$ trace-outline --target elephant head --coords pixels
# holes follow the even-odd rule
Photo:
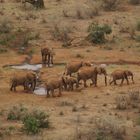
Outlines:
[[[97,74],[101,75],[102,73],[105,77],[105,84],[107,87],[107,73],[105,68],[103,67],[96,67],[95,69],[97,70]]]

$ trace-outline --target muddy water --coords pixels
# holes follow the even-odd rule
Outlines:
[[[43,67],[48,67],[48,66],[44,66],[41,64],[23,64],[21,65],[15,65],[11,66],[12,68],[17,69],[26,70],[30,70],[37,71]],[[51,65],[49,66],[51,67],[53,66]]]
[[[27,70],[31,70],[36,72],[37,74],[39,70],[44,67],[49,67],[47,65],[45,66],[41,64],[30,64],[26,63],[24,64],[18,65],[14,65],[8,66],[6,67],[10,67],[14,69]],[[38,85],[35,89],[34,92],[34,94],[42,96],[42,95],[46,95],[46,92],[44,87]],[[56,64],[56,66],[61,66],[65,64],[63,64]],[[50,65],[50,67],[53,67],[53,65]]]
[[[36,87],[35,91],[34,89],[34,94],[39,95],[46,95],[45,88],[43,87]]]

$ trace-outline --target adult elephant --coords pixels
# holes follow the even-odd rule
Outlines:
[[[72,73],[73,73],[77,72],[81,67],[86,66],[91,66],[91,63],[86,61],[74,61],[67,63],[67,65],[65,66],[65,70],[64,75],[70,75],[71,77]]]
[[[42,64],[46,64],[47,63],[49,67],[51,63],[52,65],[53,63],[53,58],[55,54],[54,50],[52,49],[54,48],[49,48],[45,47],[47,48],[42,48],[41,51],[42,60]]]
[[[36,74],[32,72],[19,72],[15,74],[14,74],[12,78],[11,79],[11,85],[10,90],[13,91],[13,90],[16,91],[16,87],[19,86],[23,86],[24,88],[24,90],[29,90],[34,91],[35,90],[36,82]]]
[[[78,84],[80,81],[81,80],[85,81],[84,82],[84,87],[87,87],[87,85],[86,81],[90,79],[92,80],[92,85],[97,86],[97,75],[100,74],[104,74],[105,78],[105,84],[107,87],[107,73],[105,68],[101,67],[97,66],[99,67],[84,67],[79,70],[77,74]]]
[[[115,86],[116,84],[117,86],[117,82],[115,81],[120,80],[121,80],[121,82],[120,87],[123,83],[125,79],[128,85],[129,83],[128,77],[130,76],[133,83],[134,83],[133,77],[133,73],[129,70],[116,70],[112,72],[111,75],[112,81],[110,81],[110,86],[113,82]]]

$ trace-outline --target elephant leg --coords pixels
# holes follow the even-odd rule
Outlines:
[[[72,92],[74,89],[74,84],[70,85],[72,86]]]
[[[117,85],[116,79],[114,79],[114,85]]]
[[[81,79],[78,77],[77,80],[78,87],[79,85],[79,83]]]
[[[78,80],[76,83],[76,88],[80,87],[79,86]]]
[[[37,82],[35,78],[34,83],[34,90],[35,90]]]
[[[67,83],[64,83],[63,85],[65,90],[67,90]]]
[[[13,82],[10,89],[10,91],[13,91]]]
[[[105,86],[107,86],[107,76],[105,74]]]
[[[91,86],[95,84],[95,78],[93,76],[91,79],[92,83],[90,83],[90,87]]]
[[[29,90],[29,83],[27,81],[23,84],[24,86],[24,90]]]
[[[86,80],[84,80],[84,87],[88,87],[86,83]]]
[[[113,79],[110,83],[111,86],[114,81]]]
[[[123,77],[120,85],[121,87],[124,81],[124,78]]]
[[[46,55],[42,54],[42,63],[45,64],[45,56]]]
[[[97,86],[97,74],[94,78],[94,84],[96,88]]]
[[[68,91],[69,87],[68,89],[67,83],[65,86],[65,90]]]
[[[36,81],[34,79],[31,83],[31,90],[34,91],[36,86]]]
[[[48,68],[50,65],[50,53],[48,56],[47,64],[48,62]]]
[[[134,84],[135,83],[132,75],[131,77],[132,83]]]
[[[48,88],[46,91],[47,92],[46,97],[50,97],[49,90]]]
[[[59,88],[59,93],[58,97],[59,97],[62,95],[61,91],[62,93],[61,89],[62,90],[60,86]]]
[[[16,84],[14,87],[14,91],[16,92]]]
[[[52,55],[51,60],[52,66],[54,64],[53,60],[53,56]]]
[[[125,78],[127,82],[127,85],[129,85],[129,81],[127,75]]]
[[[54,89],[51,90],[52,97],[55,97],[54,93]]]
[[[73,85],[74,84],[70,83],[70,91],[73,91]]]

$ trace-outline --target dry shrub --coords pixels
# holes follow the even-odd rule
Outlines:
[[[84,56],[83,55],[78,53],[78,55],[77,53],[75,57],[78,58],[82,58],[83,60]]]
[[[114,117],[106,116],[107,117],[100,118],[95,121],[97,131],[96,132],[96,138],[99,139],[106,139],[111,138],[115,140],[121,139],[125,139],[123,138],[126,133],[126,129],[124,125],[124,122],[123,121],[118,119]]]
[[[136,91],[138,90],[134,91],[133,90],[129,92],[129,97],[131,101],[138,101],[140,98],[140,91]]]
[[[116,104],[116,108],[122,110],[127,109],[129,104],[129,100],[128,100],[127,96],[118,96],[115,98]]]
[[[102,0],[102,6],[104,10],[109,11],[116,10],[118,7],[120,3],[120,0]]]
[[[5,19],[1,21],[0,24],[0,34],[4,33],[8,33],[11,32],[11,31],[13,27],[12,22],[6,19]]]
[[[70,100],[66,99],[64,100],[63,100],[57,105],[62,106],[73,106],[74,104],[74,102]]]
[[[100,15],[100,11],[101,5],[99,1],[94,1],[90,0],[88,4],[86,5],[89,7],[86,13],[88,14],[86,15],[90,18],[93,18],[95,16],[99,16]]]
[[[129,0],[129,3],[135,5],[140,4],[140,0]]]
[[[25,16],[26,21],[27,20],[33,19],[33,20],[37,19],[37,15],[31,12],[29,13]]]
[[[132,28],[130,29],[129,30],[129,34],[131,39],[135,39],[136,33],[135,34],[135,30],[136,29]]]
[[[96,117],[94,120],[93,118],[94,122],[95,123],[91,123],[91,126],[85,129],[82,129],[80,124],[79,126],[79,122],[81,121],[77,121],[77,125],[75,135],[73,139],[74,140],[116,140],[120,139],[118,140],[123,140],[126,133],[126,131],[125,122],[121,119],[116,118],[118,117],[108,116],[103,116],[101,117]]]
[[[83,19],[85,17],[83,17],[81,9],[78,9],[77,7],[76,13],[76,17],[79,19]]]
[[[69,17],[68,12],[65,8],[62,12],[64,17]]]
[[[87,11],[87,15],[89,18],[93,18],[95,16],[99,16],[100,7],[96,6],[94,6],[88,9],[90,10]]]
[[[140,21],[137,21],[136,26],[137,31],[140,31]]]
[[[70,33],[72,33],[72,28],[69,26],[60,26],[62,25],[58,26],[58,24],[53,24],[52,31],[51,29],[51,34],[53,38],[54,39],[58,41],[61,41],[62,42],[62,46],[65,47],[67,47],[71,45],[71,42],[72,40],[70,36]]]
[[[126,93],[128,94],[124,96],[120,95],[122,96],[118,96],[115,98],[116,104],[116,108],[122,110],[127,109],[129,106],[133,108],[137,108],[139,105],[140,95],[140,91],[136,90],[131,90]]]

